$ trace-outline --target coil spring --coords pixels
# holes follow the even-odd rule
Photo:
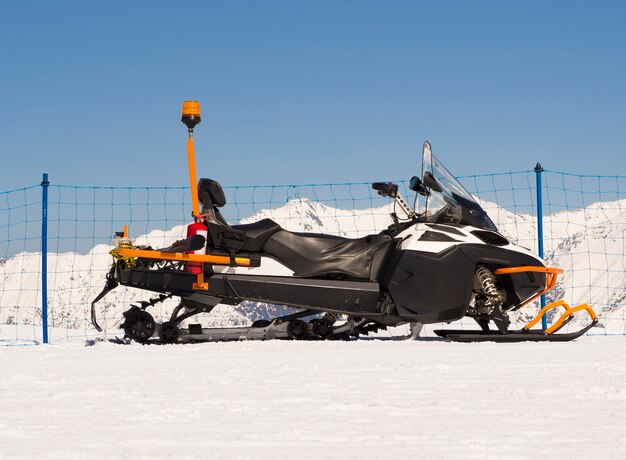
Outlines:
[[[476,275],[486,295],[497,298],[498,300],[502,300],[502,296],[495,284],[495,280],[493,275],[487,268],[483,266],[479,266],[476,270]]]

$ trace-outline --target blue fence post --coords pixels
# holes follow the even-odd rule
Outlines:
[[[545,170],[539,162],[535,166],[534,170],[536,174],[536,183],[537,205],[537,235],[539,256],[543,259],[544,255],[543,232],[543,215],[542,192],[542,174]],[[545,313],[542,317],[542,329],[547,329],[547,317]],[[541,308],[545,307],[546,303],[545,294],[542,294],[540,298]]]
[[[47,228],[48,206],[48,190],[49,184],[48,177],[48,173],[43,173],[43,179],[41,183],[42,189],[42,219],[41,246],[42,256],[41,260],[42,292],[42,319],[43,341],[44,345],[48,343],[48,330],[47,279]]]

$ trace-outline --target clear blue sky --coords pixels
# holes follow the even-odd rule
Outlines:
[[[203,122],[195,131],[198,174],[217,179],[226,185],[360,181],[407,178],[418,169],[418,152],[424,139],[430,140],[436,153],[456,175],[530,169],[538,160],[551,170],[597,174],[626,174],[626,2],[592,1],[386,1],[116,2],[2,0],[0,4],[0,191],[40,182],[42,172],[49,172],[53,183],[84,185],[186,185],[185,127],[180,123],[180,106],[185,98],[201,101]]]

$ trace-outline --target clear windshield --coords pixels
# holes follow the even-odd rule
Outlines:
[[[427,186],[427,172],[431,175],[435,182],[434,186],[430,187],[430,193],[420,212],[424,212],[423,216],[427,222],[448,223],[473,226],[493,230],[498,230],[487,214],[473,198],[469,192],[464,188],[432,152],[430,144],[425,141],[423,150],[422,165],[422,177]]]

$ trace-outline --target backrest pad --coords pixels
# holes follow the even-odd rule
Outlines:
[[[201,178],[198,183],[198,196],[203,205],[208,208],[212,205],[216,207],[223,207],[226,203],[226,199],[222,188],[218,181],[206,178]],[[208,194],[208,196],[212,203],[205,202]]]

